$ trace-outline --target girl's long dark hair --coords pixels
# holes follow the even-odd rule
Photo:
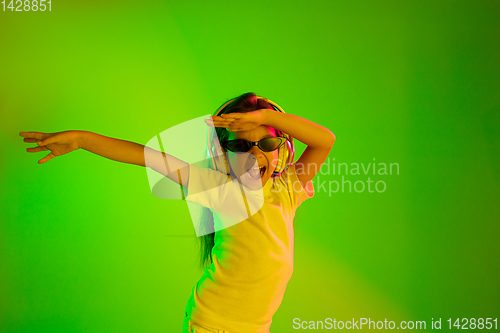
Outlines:
[[[212,250],[215,244],[214,220],[212,211],[208,208],[202,206],[202,213],[201,218],[203,222],[199,224],[204,226],[210,230],[205,230],[205,235],[197,238],[199,239],[200,253],[200,264],[202,268],[212,265]],[[235,113],[243,113],[267,108],[274,110],[274,109],[265,99],[258,99],[256,94],[252,92],[248,92],[239,96],[232,102],[225,107],[220,114]],[[226,128],[216,127],[215,130],[220,142],[224,141],[228,138],[229,134]],[[214,170],[212,163],[208,158],[206,166]],[[278,131],[278,135],[282,134]]]

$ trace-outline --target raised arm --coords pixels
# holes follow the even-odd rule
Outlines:
[[[335,135],[328,129],[320,125],[308,120],[295,115],[283,113],[268,109],[260,109],[260,110],[244,113],[236,113],[224,114],[219,117],[212,117],[215,126],[219,126],[228,127],[230,131],[245,130],[249,130],[261,125],[266,125],[275,128],[288,134],[307,145],[307,147],[296,163],[297,176],[303,187],[307,189],[307,185],[317,173],[326,159],[335,141]]]
[[[278,112],[267,109],[263,111],[263,121],[264,125],[273,127],[290,135],[296,139],[307,145],[305,150],[296,163],[297,176],[303,187],[307,189],[308,182],[312,180],[319,170],[330,152],[335,140],[335,135],[328,129],[320,125],[295,115]]]
[[[75,150],[83,149],[106,158],[120,162],[142,166],[151,168],[179,184],[186,187],[189,181],[189,164],[170,155],[133,142],[108,137],[87,131],[65,131],[56,133],[30,132],[21,132],[18,134],[24,138],[24,142],[31,143],[37,143],[37,147],[27,148],[29,153],[44,151],[51,151],[48,155],[38,161],[40,165],[55,157],[63,155]]]

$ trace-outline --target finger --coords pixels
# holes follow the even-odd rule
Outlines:
[[[41,140],[45,137],[47,133],[39,132],[20,132],[19,135],[26,138],[33,138]]]
[[[222,121],[215,121],[213,122],[214,126],[219,127],[227,127],[231,126],[232,122]]]
[[[230,123],[228,122],[221,122],[219,121],[215,122],[211,120],[207,120],[206,118],[205,123],[210,127],[229,127],[230,125]]]
[[[212,116],[212,120],[215,121],[219,121],[230,122],[234,120],[234,118],[224,118],[217,116]]]
[[[39,164],[42,164],[50,160],[56,156],[52,153],[49,154],[43,158],[38,161]]]
[[[234,123],[231,121],[232,122],[228,121],[213,121],[214,124],[229,124],[227,125]]]
[[[221,115],[222,118],[227,119],[239,119],[243,116],[242,115],[241,113],[231,113],[229,114],[225,114]]]
[[[36,143],[40,146],[45,146],[49,144],[54,143],[58,141],[58,138],[55,136],[50,136],[52,137],[48,137]]]
[[[27,143],[33,143],[38,141],[37,139],[31,138],[24,138],[23,141]]]
[[[26,149],[27,152],[32,153],[37,152],[44,151],[48,150],[48,148],[44,146],[40,147],[31,147]]]
[[[214,123],[214,127],[218,127],[229,128],[230,126],[230,124],[226,123]]]

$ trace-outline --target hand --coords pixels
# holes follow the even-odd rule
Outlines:
[[[27,148],[27,152],[31,153],[50,150],[52,152],[37,162],[42,164],[57,156],[63,155],[75,150],[82,148],[82,131],[65,131],[63,132],[52,133],[34,132],[20,132],[19,136],[24,137],[23,141],[27,143],[33,143],[37,142],[38,146],[36,147]]]
[[[223,114],[220,116],[212,116],[212,120],[206,120],[207,125],[214,127],[224,127],[228,129],[228,131],[234,132],[239,131],[248,131],[258,127],[263,124],[264,114],[264,108],[259,110],[243,113],[235,113]]]

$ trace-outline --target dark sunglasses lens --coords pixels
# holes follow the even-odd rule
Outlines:
[[[225,143],[227,149],[233,152],[246,152],[249,150],[249,146],[247,142],[243,140],[230,140],[232,141],[227,141],[226,144]]]
[[[279,148],[284,142],[284,138],[278,137],[269,137],[271,138],[267,138],[260,140],[259,145],[260,148],[264,151],[268,152],[273,151]]]

